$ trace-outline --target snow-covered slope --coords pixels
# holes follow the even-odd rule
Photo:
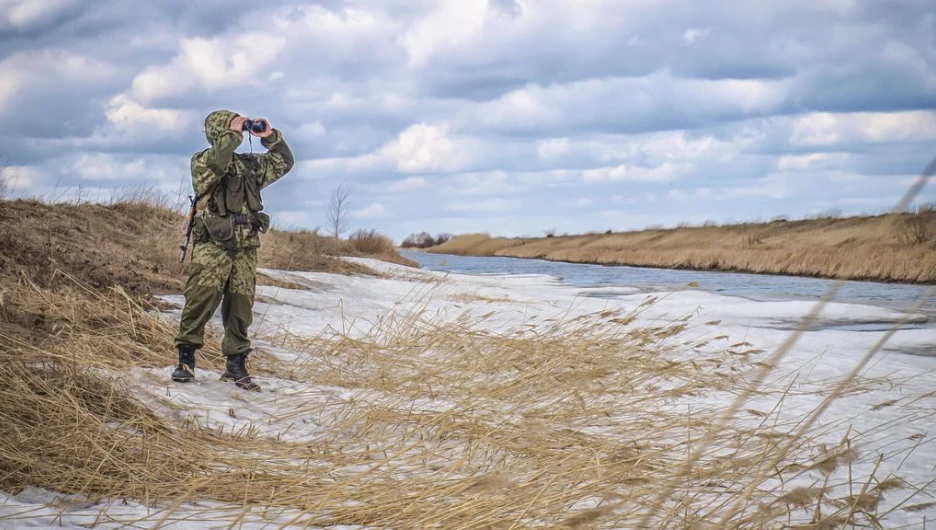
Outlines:
[[[365,341],[381,338],[381,331],[417,312],[430,325],[466,325],[506,336],[520,329],[574,327],[587,315],[639,312],[633,326],[665,326],[687,318],[685,329],[676,337],[665,339],[682,362],[730,347],[765,358],[781,346],[813,303],[789,301],[761,302],[691,290],[651,293],[625,288],[582,289],[565,286],[553,277],[497,275],[472,276],[421,271],[370,260],[358,260],[384,274],[381,278],[264,270],[265,275],[307,287],[302,290],[260,285],[255,312],[256,347],[283,362],[301,360],[304,354],[290,349],[290,341],[340,336]],[[860,375],[862,382],[829,407],[811,436],[834,445],[848,432],[866,451],[881,451],[884,461],[866,458],[852,472],[874,474],[882,480],[893,474],[905,481],[908,490],[921,489],[907,504],[931,503],[936,492],[936,446],[933,441],[936,428],[936,356],[922,355],[936,346],[936,330],[923,326],[898,332]],[[125,377],[140,399],[165,416],[221,430],[303,443],[310,442],[335,428],[340,419],[329,412],[332,404],[354,400],[393,401],[392,390],[348,388],[329,380],[314,384],[279,374],[256,376],[264,393],[246,393],[218,380],[219,373],[199,369],[197,384],[181,385],[169,382],[171,364],[161,369],[136,369]],[[789,388],[773,421],[778,425],[793,425],[822,402],[822,391],[844,377],[870,347],[884,336],[886,327],[906,317],[902,312],[869,306],[829,303],[810,332],[806,331],[770,375],[765,386]],[[63,496],[31,488],[15,497],[0,493],[0,527],[84,527],[95,522],[99,528],[141,527],[210,528],[279,528],[291,519],[289,512],[269,516],[211,503],[185,504],[172,511],[120,500],[106,504],[63,502]],[[673,400],[672,407],[724,407],[733,398],[733,392],[712,392]],[[909,512],[896,509],[884,519],[886,529],[936,518],[936,505]],[[771,411],[778,407],[778,394],[753,397],[741,410]],[[453,406],[444,397],[406,402],[425,411],[443,411]],[[613,427],[585,426],[585,432],[606,432]],[[181,307],[182,296],[167,296],[165,300]],[[923,323],[926,317],[910,315],[909,323]],[[876,323],[878,327],[866,332],[859,324]],[[679,349],[688,343],[703,344],[694,350]],[[218,314],[211,324],[221,328]],[[166,314],[177,319],[179,309]]]

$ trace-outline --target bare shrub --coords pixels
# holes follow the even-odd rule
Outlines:
[[[393,252],[395,248],[393,241],[388,237],[380,233],[373,229],[369,230],[360,229],[349,236],[348,240],[352,249],[363,254],[371,254],[375,255],[387,252]]]
[[[899,242],[906,245],[913,245],[922,244],[928,242],[932,238],[931,225],[935,216],[922,212],[904,217],[898,225],[896,236]]]
[[[453,236],[452,234],[444,233],[434,237],[429,233],[425,231],[417,234],[413,233],[406,237],[401,244],[401,248],[428,248],[446,243],[452,240]]]

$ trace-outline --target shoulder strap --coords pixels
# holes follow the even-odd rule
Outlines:
[[[210,199],[211,199],[224,177],[223,177],[210,187],[205,194],[200,197],[196,197],[197,205],[197,211],[201,211],[205,210]]]

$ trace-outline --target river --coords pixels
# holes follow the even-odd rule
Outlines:
[[[793,300],[816,300],[822,297],[836,281],[827,279],[761,274],[709,271],[698,271],[597,265],[502,257],[476,257],[438,254],[404,250],[400,254],[418,263],[426,270],[468,274],[542,274],[559,278],[565,284],[578,287],[635,287],[651,290],[685,289],[692,282],[692,287],[710,292],[762,301]],[[930,286],[856,281],[847,281],[834,299],[838,302],[866,304],[900,310],[909,308],[926,293]],[[930,299],[922,310],[930,318],[925,327],[936,327],[936,299]]]

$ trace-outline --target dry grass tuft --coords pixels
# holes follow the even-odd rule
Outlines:
[[[343,241],[323,236],[312,230],[291,230],[287,231],[271,229],[263,237],[263,243],[259,249],[258,260],[260,267],[284,270],[329,272],[347,274],[374,274],[372,270],[361,265],[342,260],[337,257],[347,251]]]
[[[279,287],[280,288],[296,290],[308,290],[307,286],[298,283],[283,279],[276,278],[258,271],[256,278],[256,285]]]
[[[779,497],[776,501],[776,503],[800,508],[807,507],[814,504],[815,500],[820,498],[823,492],[823,488],[809,487],[797,487]]]
[[[377,254],[395,251],[396,247],[390,238],[381,234],[375,230],[358,230],[350,235],[348,239],[349,244],[354,250],[363,254]]]
[[[361,274],[376,275],[375,271],[363,265],[339,259],[338,256],[367,257],[418,268],[416,263],[401,256],[389,239],[374,232],[373,237],[359,235],[358,239],[350,241],[319,235],[316,230],[292,230],[286,231],[271,229],[264,237],[264,242],[260,249],[258,259],[262,267],[282,270],[313,271],[349,274]]]

